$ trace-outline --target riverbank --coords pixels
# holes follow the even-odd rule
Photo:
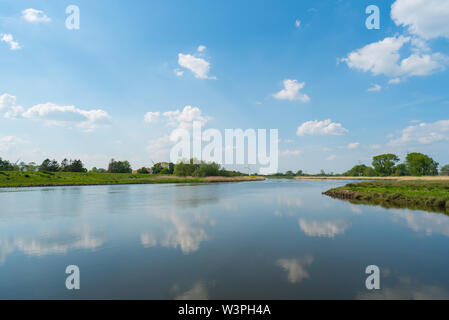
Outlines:
[[[341,187],[329,190],[323,193],[324,194],[331,197],[349,201],[354,203],[380,205],[387,207],[419,209],[449,213],[449,179],[424,179],[418,180],[391,181],[373,181],[367,182],[351,183]]]
[[[392,181],[449,181],[449,176],[425,176],[421,177],[407,176],[402,176],[398,177],[394,176],[384,177],[371,177],[337,176],[298,176],[294,179],[301,180],[358,180],[362,181],[369,180]]]
[[[262,177],[243,176],[231,177],[207,177],[203,178],[197,177],[184,177],[142,174],[100,173],[85,173],[45,172],[34,172],[30,173],[24,172],[0,172],[0,188],[23,187],[70,186],[107,185],[130,184],[153,184],[176,183],[207,183],[230,182],[259,181],[265,179]]]

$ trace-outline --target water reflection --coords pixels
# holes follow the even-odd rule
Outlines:
[[[276,180],[252,183],[201,185],[151,185],[44,188],[29,189],[25,192],[0,192],[0,298],[71,298],[64,290],[64,268],[69,264],[79,264],[87,281],[78,297],[90,299],[124,298],[229,299],[375,298],[393,298],[447,297],[449,258],[446,251],[449,246],[449,216],[410,210],[387,210],[381,207],[361,206],[323,196],[322,192],[346,182]],[[389,265],[382,272],[381,292],[363,292],[365,277],[364,270],[368,264]],[[410,278],[393,277],[392,271]]]
[[[308,221],[304,219],[299,219],[299,225],[302,231],[304,231],[306,235],[313,237],[322,237],[333,238],[338,235],[341,235],[345,233],[346,229],[350,227],[350,223],[343,221],[333,221],[329,220],[323,221],[318,221],[314,220],[312,221]]]
[[[184,292],[181,292],[181,290],[178,285],[173,285],[175,286],[171,289],[175,295],[175,300],[209,300],[210,298],[209,290],[211,286],[211,284],[208,285],[205,281],[199,281],[194,284],[192,288]]]
[[[439,234],[444,236],[449,237],[449,217],[443,214],[434,213],[426,212],[413,212],[409,210],[392,210],[395,216],[405,221],[408,227],[415,231],[419,233],[424,233],[429,236],[433,234]]]
[[[294,284],[302,282],[304,279],[308,279],[310,276],[306,269],[312,264],[314,260],[312,256],[306,256],[305,258],[299,259],[279,259],[276,264],[286,271],[288,280],[289,282]]]

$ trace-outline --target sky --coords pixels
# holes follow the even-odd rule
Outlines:
[[[192,120],[201,121],[205,129],[279,129],[279,171],[342,172],[359,163],[370,164],[374,155],[393,151],[403,160],[408,152],[424,152],[442,165],[449,164],[449,1],[442,0],[349,1],[345,0],[277,1],[246,0],[242,1],[102,1],[42,1],[2,0],[0,4],[0,157],[11,161],[40,162],[47,158],[81,158],[87,167],[106,167],[110,159],[129,160],[134,168],[149,166],[154,162],[168,160],[171,146],[170,133],[174,128],[187,127]],[[70,4],[79,7],[79,29],[66,28],[67,8]],[[380,29],[367,29],[368,5],[379,7]]]

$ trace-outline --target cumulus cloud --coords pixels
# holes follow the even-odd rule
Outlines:
[[[51,103],[45,103],[36,105],[25,111],[22,115],[23,118],[42,121],[49,125],[66,126],[74,125],[76,127],[86,131],[91,131],[98,127],[100,124],[108,124],[110,117],[106,111],[100,109],[94,110],[85,110],[77,108],[74,106],[61,106]]]
[[[217,78],[209,76],[210,68],[210,63],[204,59],[199,57],[196,57],[190,54],[178,53],[178,64],[183,67],[189,70],[193,73],[196,78],[203,79],[215,79]]]
[[[175,127],[180,128],[187,129],[192,127],[193,122],[200,122],[203,127],[206,123],[211,119],[202,115],[202,111],[197,107],[193,107],[188,105],[189,106],[185,106],[183,110],[177,110],[165,112],[164,111],[163,115],[167,120],[169,125]]]
[[[431,39],[441,37],[449,38],[449,2],[446,0],[396,0],[391,7],[391,17],[396,25],[407,27],[409,32],[425,39]]]
[[[51,19],[46,15],[44,11],[31,8],[22,11],[22,18],[27,21],[33,23],[37,23],[42,22],[46,23],[51,22]]]
[[[181,77],[183,76],[184,72],[184,71],[177,69],[175,69],[174,72],[176,76]]]
[[[350,149],[355,149],[359,147],[360,145],[360,143],[359,142],[356,142],[348,144],[347,148]]]
[[[4,113],[4,118],[17,119],[26,119],[38,121],[42,121],[49,125],[66,126],[70,127],[73,126],[86,131],[91,131],[101,125],[109,123],[110,117],[106,111],[99,109],[86,110],[77,108],[74,106],[62,106],[51,103],[38,104],[28,109],[25,108],[16,104],[16,97],[9,94],[4,94],[0,96],[0,112]]]
[[[315,120],[306,122],[300,125],[297,130],[297,136],[312,135],[344,135],[349,131],[343,127],[342,124],[333,122],[330,118],[326,120],[322,121]]]
[[[198,52],[202,52],[206,50],[206,46],[202,45],[198,46],[197,50]]]
[[[144,121],[148,123],[151,123],[156,121],[159,120],[160,116],[160,112],[147,112],[144,117]]]
[[[401,79],[399,78],[395,78],[391,79],[387,82],[390,84],[397,84],[401,83]]]
[[[302,231],[307,235],[313,237],[321,237],[334,238],[335,236],[343,234],[350,225],[349,223],[342,221],[309,221],[302,219],[299,220],[299,225]]]
[[[273,94],[274,98],[278,99],[279,100],[300,101],[305,103],[310,101],[310,99],[308,95],[300,92],[300,90],[304,88],[305,84],[305,82],[300,83],[296,80],[285,79],[283,82],[284,86],[284,89],[283,89],[277,93]]]
[[[411,43],[411,37],[397,36],[386,38],[378,42],[369,44],[348,54],[346,58],[340,60],[344,62],[351,68],[366,72],[370,72],[374,75],[383,75],[396,78],[399,76],[426,76],[444,70],[448,62],[448,57],[440,53],[429,53],[415,52],[406,58],[401,59],[400,51],[406,43]]]
[[[375,84],[366,91],[371,92],[377,92],[381,91],[382,87],[378,84]]]
[[[289,282],[294,284],[302,282],[304,279],[308,279],[310,276],[306,268],[310,266],[313,262],[313,257],[308,256],[303,259],[280,259],[275,263],[282,268],[287,272],[287,277]]]
[[[301,25],[301,21],[298,19],[296,19],[295,24],[296,28],[299,28]]]
[[[193,287],[189,290],[176,296],[175,300],[208,300],[209,298],[209,292],[208,287],[206,283],[202,281],[198,281],[200,282],[195,283]],[[177,287],[176,285],[174,290],[175,292],[179,290],[178,285]]]
[[[11,50],[16,51],[14,50],[18,50],[22,48],[18,42],[14,41],[12,34],[0,34],[0,42],[4,42],[8,44],[9,44]]]
[[[410,126],[402,130],[400,136],[396,138],[389,141],[387,145],[394,146],[404,145],[416,143],[421,144],[430,144],[436,142],[445,141],[449,141],[449,120],[441,120],[431,123],[419,123],[419,124]]]

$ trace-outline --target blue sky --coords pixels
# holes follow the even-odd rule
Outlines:
[[[186,119],[204,119],[206,128],[254,128],[279,129],[280,171],[303,169],[311,174],[320,170],[341,172],[360,162],[369,164],[372,156],[385,152],[395,152],[403,159],[406,152],[416,151],[429,154],[442,164],[449,164],[449,71],[449,5],[446,0],[384,1],[138,1],[7,1],[0,2],[0,158],[40,162],[46,158],[80,158],[89,166],[105,167],[110,158],[128,159],[135,168],[168,158],[169,144],[166,137],[174,127],[183,125]],[[65,25],[66,7],[73,4],[80,8],[80,30],[68,30]],[[380,30],[366,29],[367,5],[377,5],[380,10]]]

